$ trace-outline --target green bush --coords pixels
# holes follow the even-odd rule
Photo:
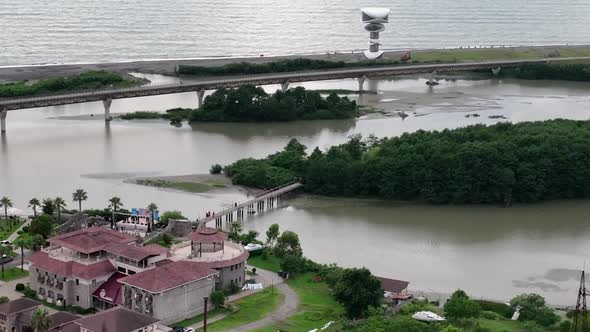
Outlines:
[[[480,313],[480,317],[485,319],[496,320],[500,320],[504,318],[504,317],[497,313],[492,311],[483,311]]]
[[[24,296],[32,299],[36,299],[37,298],[37,294],[36,291],[32,290],[29,286],[26,286],[23,292]]]
[[[493,312],[505,318],[511,318],[513,313],[513,309],[508,305],[504,303],[490,301],[482,300],[473,300],[481,307],[482,311]]]
[[[21,292],[23,292],[25,289],[25,285],[21,283],[17,283],[15,287],[15,290]]]
[[[213,165],[212,165],[209,172],[211,173],[209,174],[220,174],[222,172],[223,168],[220,164],[215,164]]]

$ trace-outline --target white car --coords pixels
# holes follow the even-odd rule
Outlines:
[[[262,250],[264,248],[263,245],[259,244],[250,243],[245,246],[244,249],[249,252],[252,251]]]
[[[184,332],[195,332],[195,329],[191,327],[186,327],[185,329],[184,327]]]
[[[0,241],[0,244],[5,245],[9,245],[11,244],[10,241],[6,240],[2,240],[4,241]]]

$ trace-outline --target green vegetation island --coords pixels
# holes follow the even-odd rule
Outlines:
[[[234,89],[220,89],[205,98],[202,108],[196,109],[174,109],[168,110],[164,113],[150,112],[136,112],[123,115],[119,118],[126,120],[137,119],[165,119],[170,120],[171,124],[177,124],[185,120],[192,122],[261,122],[328,119],[351,119],[362,113],[356,103],[345,96],[341,97],[333,91],[325,99],[318,91],[311,91],[301,87],[290,89],[284,92],[279,90],[272,94],[267,94],[262,88],[251,85],[244,85]]]
[[[7,98],[33,96],[69,93],[75,91],[92,90],[101,89],[109,87],[116,88],[123,88],[138,84],[138,80],[129,80],[116,73],[104,71],[87,71],[78,75],[52,78],[31,82],[23,81],[12,83],[0,84],[0,98]]]
[[[584,198],[590,197],[590,121],[558,120],[537,122],[503,123],[489,126],[477,125],[452,130],[434,131],[419,131],[392,138],[379,139],[373,136],[363,139],[359,136],[352,137],[347,143],[332,147],[325,151],[315,148],[310,154],[306,154],[306,147],[294,139],[281,151],[262,159],[242,159],[224,168],[224,172],[235,184],[260,188],[273,188],[292,181],[301,181],[307,193],[331,196],[364,197],[411,201],[424,201],[437,204],[495,204],[530,203],[553,199]]]

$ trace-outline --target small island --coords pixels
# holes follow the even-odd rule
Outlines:
[[[341,97],[334,91],[324,98],[320,92],[310,90],[300,87],[268,94],[262,88],[251,85],[244,85],[234,89],[220,89],[205,98],[202,108],[196,109],[183,109],[179,108],[168,110],[164,113],[150,112],[138,112],[128,113],[119,117],[124,120],[139,119],[167,119],[174,125],[180,124],[184,120],[191,122],[270,122],[304,120],[349,119],[359,116],[361,112],[355,101],[351,100],[347,96]]]

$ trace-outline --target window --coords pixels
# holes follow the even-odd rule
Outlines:
[[[79,302],[80,300],[79,296],[77,294],[76,298],[76,302]]]
[[[93,279],[92,281],[92,285],[95,285],[96,283],[96,279]]]
[[[123,267],[119,267],[117,268],[119,272],[126,273],[127,273],[127,269]]]
[[[76,285],[79,285],[79,279],[76,279]]]

